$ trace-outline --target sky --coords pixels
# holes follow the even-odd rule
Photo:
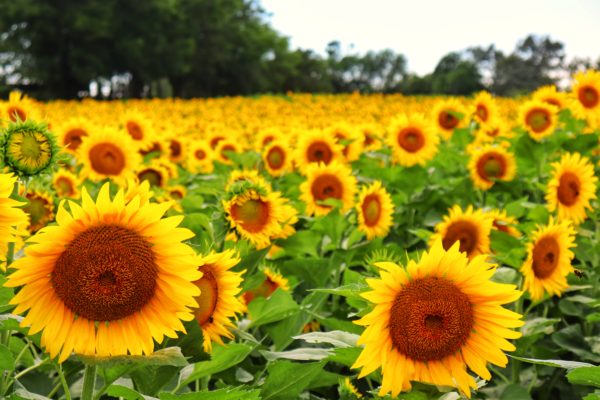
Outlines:
[[[311,49],[324,56],[327,43],[333,40],[339,40],[345,52],[363,52],[390,48],[405,55],[408,61],[408,70],[421,75],[432,72],[438,62],[445,54],[475,46],[487,46],[493,43],[505,53],[511,53],[518,41],[530,34],[548,35],[564,44],[567,59],[574,57],[588,57],[596,61],[600,56],[600,0],[449,0],[394,0],[260,0],[263,8],[271,14],[270,21],[273,28],[290,38],[292,48]]]

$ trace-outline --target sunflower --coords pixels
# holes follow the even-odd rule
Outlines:
[[[19,314],[28,311],[21,324],[29,329],[31,336],[42,330],[41,343],[54,359],[59,354],[59,362],[64,361],[73,351],[78,354],[104,356],[151,354],[154,348],[153,339],[160,344],[165,336],[177,338],[176,331],[185,331],[180,319],[191,320],[199,291],[193,282],[201,278],[197,257],[192,248],[181,242],[194,236],[190,230],[176,227],[182,222],[183,216],[162,218],[169,205],[142,202],[142,196],[137,195],[127,203],[122,188],[111,201],[108,183],[103,185],[95,202],[83,187],[81,206],[69,201],[70,213],[61,202],[57,215],[57,225],[44,228],[29,240],[34,243],[25,249],[25,255],[12,265],[17,270],[9,277],[6,286],[22,288],[10,302],[16,306],[14,313]]]
[[[56,193],[59,197],[73,198],[77,198],[80,196],[79,187],[81,184],[81,179],[71,172],[63,168],[62,168],[53,174],[52,183]]]
[[[336,139],[336,141],[342,148],[342,154],[346,160],[350,162],[359,159],[363,149],[362,145],[364,140],[364,138],[361,133],[346,123],[337,123],[337,124],[327,129],[326,132],[331,136]]]
[[[439,133],[447,140],[451,138],[455,129],[463,127],[465,119],[464,117],[466,113],[462,105],[455,99],[450,99],[446,100],[439,100],[433,109],[432,115],[434,120],[434,125]]]
[[[98,130],[92,135],[85,138],[78,150],[78,160],[83,163],[83,167],[80,172],[80,176],[86,177],[93,181],[100,181],[104,179],[109,178],[120,184],[124,184],[127,179],[133,178],[136,170],[141,160],[139,154],[133,141],[129,136],[123,135],[116,130],[110,129]]]
[[[490,234],[493,224],[493,220],[491,216],[481,210],[474,211],[471,205],[464,212],[457,204],[449,210],[449,214],[439,223],[435,227],[435,234],[432,235],[430,243],[432,244],[441,239],[444,250],[448,250],[456,242],[460,242],[459,248],[461,252],[465,252],[470,260],[481,254],[486,255],[490,253]]]
[[[185,138],[179,137],[172,137],[167,141],[168,143],[169,154],[168,156],[171,162],[176,163],[176,164],[181,163],[186,159],[188,142]]]
[[[388,192],[382,187],[381,182],[375,181],[372,185],[363,187],[359,195],[359,199],[356,207],[358,219],[358,229],[366,234],[368,240],[370,240],[376,237],[385,237],[393,223],[392,218],[394,210],[394,205]]]
[[[242,297],[246,304],[249,304],[254,298],[261,297],[268,298],[278,289],[289,291],[290,289],[288,280],[275,270],[268,267],[263,267],[262,272],[265,276],[264,281],[256,287],[245,292]]]
[[[580,72],[574,76],[575,84],[573,85],[571,95],[573,99],[571,103],[571,107],[575,117],[593,122],[594,122],[600,119],[600,72],[591,70],[584,73]]]
[[[68,152],[74,155],[81,144],[83,139],[91,134],[95,129],[93,125],[89,123],[89,121],[80,117],[74,117],[67,121],[58,128],[59,135],[59,142],[64,148]]]
[[[255,185],[250,184],[230,195],[230,197],[222,202],[228,220],[232,229],[235,229],[240,236],[246,239],[259,249],[267,247],[270,243],[272,237],[281,233],[282,225],[285,221],[282,212],[282,199],[278,192],[271,192],[265,188]]]
[[[229,157],[228,153],[235,153],[239,154],[244,151],[243,147],[236,141],[225,139],[218,142],[216,150],[215,148],[215,153],[217,157],[216,159],[221,162],[229,165],[233,164],[232,160]]]
[[[291,170],[292,166],[290,150],[286,143],[282,141],[271,141],[265,148],[262,156],[264,165],[268,172],[273,176],[280,176]]]
[[[34,104],[27,96],[18,91],[10,91],[8,101],[5,105],[4,111],[0,117],[0,126],[3,119],[11,122],[24,122],[28,120],[35,119],[39,116]]]
[[[219,253],[212,253],[202,258],[198,266],[199,270],[202,274],[202,278],[194,282],[200,290],[200,296],[195,297],[199,307],[194,310],[195,317],[203,333],[203,347],[206,352],[212,352],[212,342],[223,344],[222,337],[233,338],[233,335],[228,328],[235,327],[231,320],[238,313],[244,312],[245,307],[236,296],[241,292],[242,272],[234,272],[230,269],[238,264],[240,259],[232,249]]]
[[[492,225],[492,229],[498,230],[516,238],[522,237],[518,229],[514,227],[518,225],[518,221],[513,217],[507,215],[506,211],[495,210],[491,210],[487,212],[493,219]]]
[[[219,132],[214,132],[210,134],[208,138],[208,142],[211,148],[216,151],[218,144],[222,141],[226,139],[226,135],[223,134]]]
[[[238,182],[243,182],[245,181],[270,190],[271,186],[260,174],[257,170],[242,169],[244,170],[233,170],[230,174],[227,182],[225,186],[225,191],[229,192],[234,184]]]
[[[361,368],[359,379],[381,367],[383,380],[379,393],[380,397],[390,392],[394,398],[399,392],[411,390],[411,381],[419,381],[437,385],[456,387],[468,397],[477,386],[472,376],[467,373],[467,366],[476,374],[489,381],[492,377],[486,366],[487,362],[504,368],[508,361],[503,351],[514,351],[515,347],[505,339],[518,339],[522,333],[508,329],[522,326],[521,315],[506,309],[502,305],[516,301],[522,294],[514,285],[496,283],[491,280],[496,266],[487,262],[484,255],[469,260],[456,243],[446,251],[438,239],[429,252],[424,252],[418,263],[411,260],[405,269],[392,262],[383,262],[375,264],[380,268],[380,279],[366,279],[372,290],[361,295],[375,305],[375,309],[354,323],[367,327],[357,342],[365,346],[352,368]]]
[[[265,148],[266,147],[273,142],[280,142],[285,140],[285,136],[282,131],[278,128],[274,127],[270,127],[262,130],[258,134],[256,140],[256,150],[261,153],[262,153]]]
[[[195,173],[211,173],[214,169],[213,161],[214,159],[214,152],[208,143],[204,141],[191,141],[188,151],[189,151],[187,160],[189,169]]]
[[[379,150],[382,146],[382,140],[377,125],[373,124],[365,124],[361,126],[360,125],[359,130],[363,136],[363,141],[362,146],[365,151],[372,151]]]
[[[25,197],[29,202],[22,208],[29,215],[29,220],[28,231],[33,234],[54,220],[54,203],[52,197],[46,192],[38,190],[30,190],[25,193]]]
[[[513,136],[512,132],[505,121],[498,117],[490,118],[485,125],[480,125],[476,132],[476,140],[481,143],[494,141],[498,139],[509,138]]]
[[[0,173],[0,247],[7,248],[8,243],[14,243],[16,239],[16,226],[23,226],[27,224],[28,218],[24,211],[19,207],[25,204],[11,198],[17,179],[13,175]],[[7,254],[5,250],[0,253],[0,260]]]
[[[556,86],[554,85],[549,85],[538,88],[532,95],[533,100],[537,100],[551,105],[556,107],[557,109],[561,110],[565,108],[567,104],[567,97],[565,93],[557,91]]]
[[[531,298],[535,301],[541,300],[546,293],[559,296],[568,286],[566,276],[574,270],[571,264],[574,254],[570,249],[575,247],[575,231],[569,221],[558,222],[550,218],[548,225],[539,228],[534,232],[530,242],[527,247],[528,251],[528,257],[521,268],[524,278],[524,287],[530,294]]]
[[[552,134],[556,128],[557,124],[557,113],[558,109],[554,106],[538,100],[532,100],[524,103],[519,110],[519,121],[525,128],[529,134],[534,140],[539,141],[543,138]]]
[[[586,209],[592,209],[590,201],[596,198],[596,189],[597,177],[594,176],[594,167],[586,157],[582,157],[579,153],[567,153],[562,156],[561,161],[552,163],[553,171],[552,178],[548,184],[547,191],[545,197],[549,211],[553,212],[554,210],[558,209],[558,219],[563,220],[567,219],[572,220],[576,225],[582,222],[587,218]]]
[[[474,119],[481,125],[486,125],[491,119],[497,118],[498,114],[498,110],[493,97],[488,92],[482,91],[475,97],[473,105],[473,110],[472,114]]]
[[[168,186],[167,191],[168,193],[171,198],[179,201],[185,197],[187,193],[187,190],[185,186],[181,185],[174,185],[169,187]]]
[[[329,164],[334,161],[342,159],[342,146],[336,143],[335,138],[330,135],[325,131],[318,130],[304,132],[300,135],[294,153],[294,160],[298,168],[303,171],[311,164],[319,164],[317,163]]]
[[[125,112],[122,118],[122,125],[123,129],[131,138],[140,150],[149,150],[153,145],[153,141],[156,137],[156,134],[153,128],[153,125],[147,116],[139,111],[130,109]]]
[[[156,159],[154,159],[148,164],[140,165],[136,171],[136,175],[139,181],[142,182],[147,181],[153,187],[159,187],[163,188],[167,186],[169,181],[171,177],[168,169]]]
[[[48,131],[46,123],[37,123],[31,120],[24,122],[11,123],[6,129],[3,137],[0,135],[0,166],[3,162],[11,172],[21,176],[34,176],[49,171],[54,164],[60,151],[56,143],[56,139],[52,133]]]
[[[342,202],[341,207],[342,211],[346,211],[353,207],[356,190],[356,179],[352,174],[352,170],[343,164],[337,162],[333,162],[328,165],[321,163],[308,165],[305,170],[307,178],[300,186],[301,194],[301,200],[306,203],[306,215],[324,215],[330,212],[332,207],[329,205],[319,203],[331,198]]]
[[[388,143],[392,150],[393,158],[394,162],[406,167],[417,165],[415,164],[423,165],[434,157],[438,150],[439,136],[432,131],[431,125],[427,122],[422,114],[415,113],[409,115],[403,114],[393,119],[390,124],[388,136]]]
[[[504,181],[510,181],[514,178],[516,171],[516,163],[514,155],[501,146],[488,144],[478,148],[472,152],[468,166],[474,185],[478,188],[483,190],[487,190],[491,188],[497,180]]]

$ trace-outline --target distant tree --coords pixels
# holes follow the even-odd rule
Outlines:
[[[436,67],[432,75],[432,93],[459,95],[468,95],[473,93],[482,89],[481,76],[476,65],[472,61],[464,59],[462,55],[453,51],[442,58]]]

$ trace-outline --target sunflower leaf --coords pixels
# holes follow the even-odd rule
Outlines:
[[[562,360],[554,359],[546,359],[548,360],[530,358],[514,356],[515,355],[507,355],[514,359],[533,364],[543,365],[570,370],[583,367],[593,367],[593,365],[588,363],[583,362]]]
[[[185,385],[196,380],[228,369],[240,363],[253,351],[256,346],[251,346],[247,344],[237,343],[229,343],[227,346],[215,345],[211,354],[211,359],[207,361],[202,361],[188,366],[180,371],[180,381],[181,385]]]
[[[76,358],[87,364],[100,366],[105,368],[115,365],[121,365],[125,363],[133,363],[139,366],[169,366],[184,367],[188,364],[179,347],[168,347],[170,348],[161,349],[147,356],[126,356],[104,357],[98,357],[77,355]]]
[[[579,385],[594,386],[600,388],[600,366],[596,366],[592,367],[584,367],[573,369],[567,373],[567,378],[570,383]]]
[[[325,362],[309,363],[300,364],[282,360],[280,361],[275,361],[267,367],[268,376],[262,389],[262,394],[263,400],[288,399],[296,398],[312,381],[323,369]]]

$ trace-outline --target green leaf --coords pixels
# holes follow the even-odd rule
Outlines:
[[[318,344],[325,343],[333,345],[335,347],[354,347],[359,337],[358,335],[353,334],[342,331],[330,331],[328,332],[312,332],[296,336],[294,336],[294,339],[304,340],[308,343],[316,343]]]
[[[98,357],[78,355],[76,357],[84,363],[104,367],[109,367],[119,365],[126,363],[132,363],[138,366],[168,366],[183,367],[189,364],[181,352],[180,347],[168,347],[170,348],[161,349],[147,356],[127,356],[105,357]]]
[[[542,333],[545,334],[550,334],[554,332],[554,324],[560,322],[560,319],[555,319],[543,318],[539,317],[526,320],[524,325],[521,329],[524,338],[525,337],[530,336]]]
[[[326,358],[333,354],[333,350],[329,349],[321,348],[298,348],[293,350],[287,351],[278,352],[264,351],[259,351],[264,357],[267,361],[273,361],[279,359],[285,359],[303,361],[318,361]]]
[[[12,353],[8,347],[2,344],[0,344],[0,371],[13,371],[15,367],[15,361],[13,356]]]
[[[594,362],[600,362],[600,355],[594,354],[589,345],[584,339],[580,325],[572,325],[554,333],[551,337],[552,341],[562,348],[567,350],[575,354],[581,358],[587,360]]]
[[[145,400],[147,397],[130,388],[124,386],[118,385],[112,385],[107,389],[106,394],[110,396],[123,398],[127,400]]]
[[[180,395],[176,395],[168,393],[161,393],[159,396],[160,400],[261,400],[259,389],[249,390],[245,390],[243,386],[241,387],[229,387],[216,390],[206,391],[201,391],[193,393],[188,393]]]
[[[280,399],[296,399],[299,395],[323,369],[325,362],[323,361],[316,363],[305,363],[303,364],[286,361],[276,361],[269,365],[267,369],[268,375],[262,389],[262,394],[263,400]]]
[[[567,373],[567,378],[570,383],[579,385],[594,386],[600,388],[600,366],[595,366],[593,367],[587,367],[577,368],[572,370]]]
[[[309,255],[315,258],[318,258],[317,248],[322,239],[320,235],[318,235],[311,231],[299,231],[287,239],[279,241],[278,245],[284,248],[285,252],[290,255]]]
[[[211,360],[199,362],[182,369],[180,375],[180,379],[184,385],[196,380],[228,369],[240,363],[252,352],[255,347],[240,343],[230,343],[227,345],[215,345],[211,354]]]
[[[259,297],[250,302],[248,309],[249,319],[251,320],[250,327],[254,327],[278,321],[290,316],[299,310],[299,306],[293,299],[290,293],[281,289],[277,289],[269,298]]]
[[[506,386],[501,395],[500,400],[531,400],[532,398],[527,389],[521,385],[515,384],[511,384]]]
[[[351,347],[349,348],[336,348],[334,354],[328,358],[328,361],[334,362],[350,367],[353,365],[363,349],[356,347]]]
[[[514,356],[515,355],[508,355],[512,358],[515,359],[532,364],[543,365],[559,368],[563,368],[569,370],[577,368],[586,367],[593,367],[593,365],[588,363],[575,361],[571,361],[552,359],[546,359],[548,360],[530,358]]]

